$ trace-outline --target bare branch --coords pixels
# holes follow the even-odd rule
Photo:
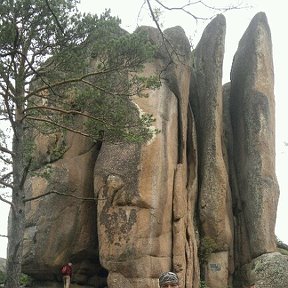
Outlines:
[[[251,6],[233,5],[222,7],[212,6],[207,4],[205,1],[201,0],[196,1],[192,2],[191,1],[187,2],[187,4],[181,6],[175,7],[170,7],[164,4],[159,0],[155,0],[155,2],[166,10],[171,11],[181,11],[187,14],[192,17],[193,17],[196,22],[199,20],[208,20],[214,17],[216,15],[215,14],[210,17],[201,17],[194,14],[188,10],[186,9],[192,6],[197,4],[201,4],[202,6],[207,8],[207,9],[219,12],[224,13],[230,10],[240,9],[247,8],[251,8]]]
[[[80,82],[84,79],[89,77],[107,73],[114,71],[115,70],[108,70],[104,71],[100,71],[87,74],[77,78],[73,78],[66,80],[60,81],[55,83],[47,84],[45,82],[45,86],[41,87],[35,91],[33,91],[29,93],[25,96],[25,100],[26,100],[32,96],[34,96],[38,94],[43,91],[57,87],[67,84]]]
[[[7,200],[0,195],[0,199],[1,201],[6,203],[12,206],[13,208],[14,206],[15,205],[11,202]]]
[[[58,27],[62,33],[63,34],[64,34],[64,30],[59,21],[57,17],[51,8],[49,4],[48,0],[45,0],[47,6],[49,10],[53,16],[55,20]]]
[[[17,51],[18,54],[22,56],[27,64],[31,71],[31,73],[28,73],[27,67],[26,72],[26,77],[29,77],[33,75],[38,76],[45,85],[51,89],[54,94],[56,94],[53,90],[53,89],[49,83],[42,77],[41,73],[34,68],[33,65],[34,60],[33,60],[36,54],[34,53],[33,57],[32,62],[27,58],[26,54],[20,51]],[[27,83],[31,83],[33,81],[30,81]],[[27,99],[27,96],[24,98]]]
[[[165,40],[164,32],[163,34],[163,32],[156,17],[150,2],[150,0],[147,0],[148,7],[153,20],[157,27],[160,33]]]
[[[14,50],[10,51],[6,53],[0,53],[0,57],[4,57],[11,56],[15,55],[16,51],[17,50]]]
[[[205,1],[201,0],[202,1],[199,1],[203,6],[211,10],[220,11],[224,13],[230,10],[241,9],[252,8],[252,6],[244,6],[240,5],[242,6],[233,5],[225,7],[217,7],[206,4]]]
[[[5,158],[0,155],[0,160],[1,160],[5,163],[9,165],[12,165],[14,163],[10,160]]]
[[[166,45],[166,41],[173,49],[173,46],[168,40],[165,36],[160,26],[153,10],[151,5],[150,0],[147,0],[148,7],[153,20],[157,27],[157,28],[161,35],[163,42],[164,45],[166,50],[168,53],[170,60],[171,64],[173,61],[171,55],[170,55],[168,47]]]
[[[198,3],[200,3],[203,1],[198,1],[191,3],[191,2],[187,4],[180,7],[169,7],[165,5],[160,1],[159,0],[155,0],[157,3],[165,9],[171,11],[176,10],[180,10],[193,17],[196,21],[199,20],[207,20],[207,18],[198,17],[190,12],[191,11],[186,10],[185,8],[191,5],[194,5]]]
[[[81,132],[80,130],[76,130],[71,128],[64,125],[62,125],[51,120],[37,117],[27,116],[26,118],[29,120],[37,121],[41,122],[45,122],[51,124],[55,126],[72,132],[86,137],[91,138],[91,136],[89,134]]]
[[[0,151],[6,153],[10,154],[11,156],[15,156],[15,154],[13,152],[6,148],[0,145]]]
[[[44,109],[49,110],[57,112],[64,114],[70,114],[77,115],[89,118],[102,123],[106,125],[107,126],[112,126],[112,125],[104,121],[104,120],[91,115],[84,112],[82,112],[75,110],[66,110],[59,108],[55,107],[43,106],[33,106],[35,107],[30,107],[24,110],[26,112],[30,110],[42,110],[40,109],[46,110]],[[29,119],[31,119],[30,115],[26,117]],[[53,122],[52,119],[51,121]]]
[[[5,235],[0,234],[0,237],[9,238],[7,237],[9,236]]]
[[[90,197],[82,197],[71,194],[68,194],[55,191],[50,191],[48,192],[40,195],[34,196],[36,197],[25,198],[24,201],[25,203],[28,202],[42,198],[51,194],[54,194],[67,197],[70,197],[86,201],[96,201],[97,199],[98,198]]]
[[[178,53],[177,50],[178,49],[175,49],[173,44],[167,38],[162,30],[154,13],[153,9],[151,5],[150,0],[146,0],[149,8],[150,13],[154,22],[155,23],[163,41],[163,44],[166,50],[170,60],[170,62],[166,64],[166,66],[160,73],[160,74],[168,68],[168,66],[174,62],[172,57],[172,53],[169,50],[169,47],[172,49],[172,51],[176,56],[179,61],[182,62],[179,58],[180,58]],[[170,46],[168,47],[167,44]],[[159,2],[157,0],[155,1]],[[183,63],[184,65],[186,64],[184,63]]]
[[[21,179],[20,184],[20,188],[22,189],[26,180],[29,170],[30,167],[32,162],[32,158],[30,157],[28,164],[25,166]]]
[[[9,91],[12,89],[13,89],[15,88],[10,86],[12,86],[9,82],[8,84],[7,81],[3,80],[5,81],[1,81],[0,84],[0,88],[2,88],[2,90],[0,94],[1,94],[3,98],[10,96],[8,97],[13,98],[13,96],[12,92]],[[8,87],[9,85],[10,87],[10,89],[6,87]],[[7,86],[4,86],[4,82],[5,84]],[[1,78],[3,78],[2,76],[1,74]]]
[[[9,188],[13,189],[15,187],[13,185],[2,180],[0,180],[0,184],[8,188]]]
[[[10,177],[13,173],[14,172],[10,172],[6,174],[1,177],[0,180],[2,181]]]

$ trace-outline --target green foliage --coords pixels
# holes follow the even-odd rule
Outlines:
[[[207,286],[206,287],[206,282],[201,280],[199,284],[199,288],[206,288]]]
[[[277,251],[284,255],[288,256],[288,250],[286,249],[280,248],[276,249],[279,250]]]
[[[5,281],[6,277],[4,272],[2,271],[0,271],[0,284],[3,284]]]
[[[108,11],[99,16],[79,13],[76,6],[78,0],[0,0],[0,120],[9,121],[13,137],[12,151],[8,151],[1,140],[0,161],[4,161],[7,168],[1,175],[1,185],[12,188],[13,207],[18,211],[25,211],[24,201],[17,201],[13,199],[25,199],[24,183],[30,169],[37,169],[37,159],[33,163],[33,142],[35,135],[59,132],[64,138],[67,131],[89,137],[94,140],[143,142],[149,140],[158,130],[154,128],[152,115],[144,114],[131,100],[135,97],[147,97],[147,89],[157,89],[160,84],[156,77],[139,77],[145,64],[153,56],[154,50],[144,33],[128,34],[119,27],[120,22],[118,18],[112,17]],[[15,255],[8,262],[7,268],[10,272],[7,277],[7,287],[18,287],[21,267],[21,253],[15,243],[22,243],[24,235],[19,235],[16,230],[24,231],[24,223],[19,216],[13,218],[10,225],[18,228],[12,229],[9,245],[9,255]],[[62,143],[47,143],[52,161],[63,155],[65,138]],[[40,175],[48,179],[52,176],[48,168]],[[12,263],[18,267],[12,267]]]
[[[208,259],[211,254],[211,253],[215,252],[217,248],[217,244],[214,239],[208,236],[202,237],[199,251],[199,258],[201,263],[206,263]]]
[[[155,51],[143,32],[128,34],[119,27],[120,22],[118,18],[112,17],[108,11],[99,16],[79,13],[76,8],[77,1],[71,0],[52,0],[48,2],[40,0],[21,0],[15,1],[3,0],[0,5],[0,55],[0,80],[3,84],[3,102],[6,106],[2,111],[13,124],[16,120],[15,109],[21,114],[23,126],[37,129],[43,133],[53,133],[60,130],[69,130],[85,135],[94,139],[102,139],[113,140],[144,141],[149,139],[158,131],[151,126],[154,120],[151,115],[143,115],[130,103],[133,96],[147,96],[146,89],[155,89],[159,87],[160,83],[156,76],[140,77],[135,74],[141,71],[145,62],[149,61]],[[75,115],[81,115],[80,120]]]
[[[201,280],[199,284],[199,288],[208,288],[208,286],[207,286],[205,281],[203,280]],[[233,288],[233,287],[229,285],[224,287],[222,288]]]
[[[31,286],[32,280],[32,278],[31,277],[27,275],[22,273],[20,277],[20,284],[24,286]],[[5,272],[4,272],[0,270],[0,284],[4,284],[5,280],[6,280],[6,276]]]
[[[22,273],[20,277],[20,284],[25,287],[31,287],[32,285],[32,279],[31,277],[27,275]]]
[[[53,174],[53,170],[51,166],[52,165],[47,165],[45,166],[40,170],[35,171],[31,173],[31,176],[34,176],[41,177],[47,180],[48,181],[50,180]]]
[[[33,139],[31,138],[26,137],[24,142],[23,145],[23,151],[24,159],[26,163],[29,161],[32,156],[32,154],[35,148],[35,143]]]

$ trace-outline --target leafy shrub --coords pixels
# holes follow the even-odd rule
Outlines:
[[[217,245],[214,239],[208,236],[205,236],[205,237],[201,239],[201,242],[199,254],[200,261],[201,263],[205,263],[207,262],[210,255],[217,249]]]
[[[0,271],[0,284],[4,284],[6,276],[4,272],[2,271]]]
[[[32,286],[32,279],[31,277],[27,275],[22,273],[20,277],[20,284],[26,287],[28,287]]]

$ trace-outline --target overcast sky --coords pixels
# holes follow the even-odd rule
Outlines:
[[[253,6],[253,8],[230,11],[225,14],[227,24],[224,69],[223,83],[229,82],[229,75],[233,57],[236,51],[239,41],[254,15],[258,12],[262,11],[266,13],[272,34],[273,51],[275,82],[276,124],[276,172],[280,188],[280,196],[277,215],[276,234],[283,242],[288,243],[287,223],[286,223],[288,207],[288,177],[284,174],[288,167],[288,147],[284,144],[288,142],[288,129],[285,130],[284,123],[288,123],[288,100],[287,96],[288,84],[287,78],[288,60],[288,45],[285,40],[284,29],[287,25],[286,21],[287,13],[283,6],[285,2],[278,0],[251,0],[246,2],[249,6]],[[147,17],[148,13],[147,8],[141,8],[144,0],[82,0],[80,7],[82,11],[100,14],[107,8],[111,8],[112,15],[119,16],[122,21],[122,27],[132,33],[138,25],[149,25],[154,26],[152,21]],[[187,16],[182,13],[167,12],[162,15],[161,21],[165,28],[179,25],[183,27],[188,37],[193,39],[194,46],[200,38],[204,27],[208,24],[208,22],[196,25],[192,18]],[[7,219],[9,207],[0,201],[0,234],[7,234]],[[0,236],[0,257],[6,257],[6,248],[7,240]],[[215,0],[209,1],[214,5],[228,5],[237,1]],[[162,0],[169,4],[182,2],[179,0]]]

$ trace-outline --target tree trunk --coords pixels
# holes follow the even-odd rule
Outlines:
[[[16,288],[20,286],[21,269],[23,249],[23,243],[25,223],[25,208],[24,197],[25,199],[24,190],[24,179],[23,179],[25,163],[24,150],[24,140],[23,125],[22,121],[16,121],[15,129],[15,133],[13,141],[13,150],[14,154],[13,159],[13,180],[12,201],[12,207],[11,205],[8,226],[8,245],[6,269],[7,277],[5,285],[6,288]]]

